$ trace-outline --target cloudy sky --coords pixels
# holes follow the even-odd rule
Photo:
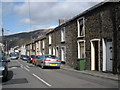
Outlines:
[[[5,32],[6,36],[8,34],[12,34],[21,32],[25,32],[34,30],[39,29],[45,29],[58,26],[58,20],[61,19],[68,19],[72,18],[77,15],[89,8],[93,6],[101,1],[103,0],[97,0],[97,3],[96,0],[87,0],[83,2],[84,1],[77,0],[73,1],[69,0],[51,0],[53,1],[48,0],[44,0],[44,2],[41,0],[37,0],[39,1],[34,0],[34,2],[29,0],[18,0],[17,2],[14,0],[4,0],[4,2],[2,2],[2,26],[6,29]],[[31,2],[28,2],[29,1]]]

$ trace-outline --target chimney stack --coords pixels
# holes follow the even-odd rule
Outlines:
[[[61,25],[67,21],[67,19],[59,19],[59,25]]]

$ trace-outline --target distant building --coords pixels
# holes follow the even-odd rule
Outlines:
[[[4,52],[4,46],[1,42],[0,45],[0,51]]]
[[[22,45],[20,48],[20,55],[26,55],[26,50],[25,45]]]
[[[68,19],[59,19],[59,25],[60,25],[64,24],[67,20]]]

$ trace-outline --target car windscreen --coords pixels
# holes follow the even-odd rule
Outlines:
[[[28,56],[22,56],[28,58],[30,57]]]
[[[11,57],[17,57],[17,55],[11,55]]]
[[[32,54],[31,58],[35,58],[34,54],[33,56]]]
[[[37,59],[40,59],[42,57],[40,56],[36,56]]]
[[[49,55],[45,56],[45,58],[57,58],[57,57],[52,55]]]

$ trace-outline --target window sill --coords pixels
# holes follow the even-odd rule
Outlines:
[[[85,35],[81,36],[78,36],[78,38],[85,37]]]
[[[66,42],[64,41],[66,40],[62,41],[60,42]]]

